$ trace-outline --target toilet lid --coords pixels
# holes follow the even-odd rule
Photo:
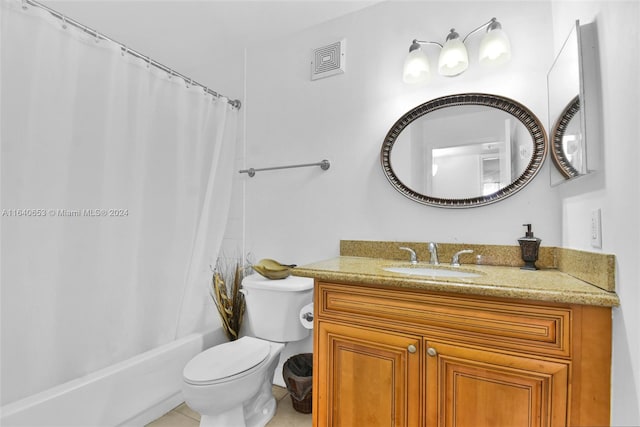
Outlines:
[[[183,375],[186,381],[193,384],[202,384],[209,383],[232,376],[239,374],[252,368],[262,362],[270,354],[270,347],[269,342],[255,338],[249,337],[243,337],[235,341],[229,342],[215,346],[201,353],[188,362],[183,371]]]

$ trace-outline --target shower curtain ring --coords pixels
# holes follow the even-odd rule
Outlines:
[[[68,25],[67,27],[66,16],[63,15],[62,18],[62,27],[63,29],[67,29]]]
[[[95,31],[95,43],[99,43],[100,39],[100,33],[97,31]]]
[[[147,59],[147,61],[146,65],[147,69],[150,69],[151,63],[151,59],[149,55],[146,59]]]
[[[122,46],[121,55],[124,57],[128,52],[128,47],[126,46]]]
[[[22,0],[22,8],[23,10],[27,10],[28,9],[27,2],[26,0]]]

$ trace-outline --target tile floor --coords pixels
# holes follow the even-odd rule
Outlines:
[[[275,386],[273,388],[274,395],[277,401],[277,411],[274,417],[267,425],[267,427],[305,427],[312,426],[312,421],[311,414],[303,414],[298,412],[294,409],[286,388]],[[200,415],[192,410],[184,403],[163,416],[147,425],[147,427],[199,427]]]

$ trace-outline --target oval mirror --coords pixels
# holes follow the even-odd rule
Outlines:
[[[384,139],[381,151],[381,164],[386,177],[395,189],[408,198],[426,205],[448,208],[464,208],[481,206],[496,202],[514,194],[530,182],[539,171],[544,161],[547,149],[547,141],[545,131],[539,119],[523,105],[508,98],[489,94],[472,93],[446,96],[429,101],[410,110],[394,123]]]

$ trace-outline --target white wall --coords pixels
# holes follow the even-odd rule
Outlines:
[[[573,22],[578,19],[583,23],[596,21],[601,67],[603,119],[604,169],[600,172],[563,185],[560,189],[562,208],[562,246],[591,251],[600,251],[591,247],[588,233],[592,209],[602,208],[603,252],[616,254],[616,290],[621,300],[621,307],[614,310],[613,323],[612,426],[640,426],[640,313],[638,309],[640,303],[640,177],[638,173],[640,131],[639,124],[640,68],[638,57],[640,49],[640,3],[633,1],[571,2],[554,0],[552,5],[556,51],[562,37],[566,37]]]
[[[385,134],[395,121],[410,108],[435,97],[461,92],[486,92],[506,96],[525,104],[546,124],[546,74],[552,62],[550,5],[543,2],[394,2],[379,4],[280,40],[250,47],[247,52],[246,124],[247,168],[313,162],[328,158],[333,163],[326,173],[317,168],[258,173],[254,178],[242,177],[246,187],[246,248],[259,258],[270,257],[289,263],[301,264],[338,255],[339,239],[404,240],[501,244],[514,244],[523,234],[523,223],[532,223],[536,234],[543,239],[543,245],[561,244],[560,205],[548,179],[550,162],[546,162],[541,172],[525,189],[500,203],[480,208],[455,210],[426,207],[405,198],[388,184],[379,162],[379,153]],[[433,77],[429,85],[407,86],[401,80],[402,65],[412,38],[443,41],[450,28],[455,26],[462,35],[493,17],[497,17],[511,37],[514,57],[509,64],[492,72],[478,65],[476,57],[480,36],[470,37],[471,66],[465,74],[455,78]],[[346,37],[346,74],[310,81],[310,56],[312,49],[334,42]],[[435,61],[438,50],[433,47],[425,47]]]
[[[603,208],[603,252],[617,254],[617,284],[623,307],[614,312],[614,341],[612,425],[639,425],[640,322],[638,280],[639,227],[638,152],[638,2],[563,2],[555,0],[548,2],[386,2],[277,41],[247,49],[246,80],[246,167],[259,167],[303,163],[328,158],[333,163],[326,173],[317,168],[258,173],[254,178],[243,177],[246,195],[246,248],[258,258],[270,257],[298,265],[338,255],[339,239],[396,240],[513,244],[522,233],[521,223],[530,222],[545,245],[589,250],[590,209]],[[445,210],[423,206],[404,198],[387,183],[379,164],[379,150],[387,130],[406,110],[426,100],[452,93],[478,91],[506,95],[526,105],[547,125],[546,74],[554,57],[557,40],[564,38],[573,20],[597,17],[603,60],[604,111],[606,159],[605,172],[554,188],[549,185],[551,161],[546,162],[540,174],[521,192],[495,205],[465,210]],[[513,60],[508,66],[490,73],[473,63],[464,75],[449,80],[435,75],[429,85],[409,88],[400,81],[402,62],[412,38],[442,41],[450,26],[464,33],[495,15],[512,38]],[[347,40],[346,74],[317,81],[309,81],[310,50],[343,39]],[[478,39],[472,37],[470,51],[477,48]]]

